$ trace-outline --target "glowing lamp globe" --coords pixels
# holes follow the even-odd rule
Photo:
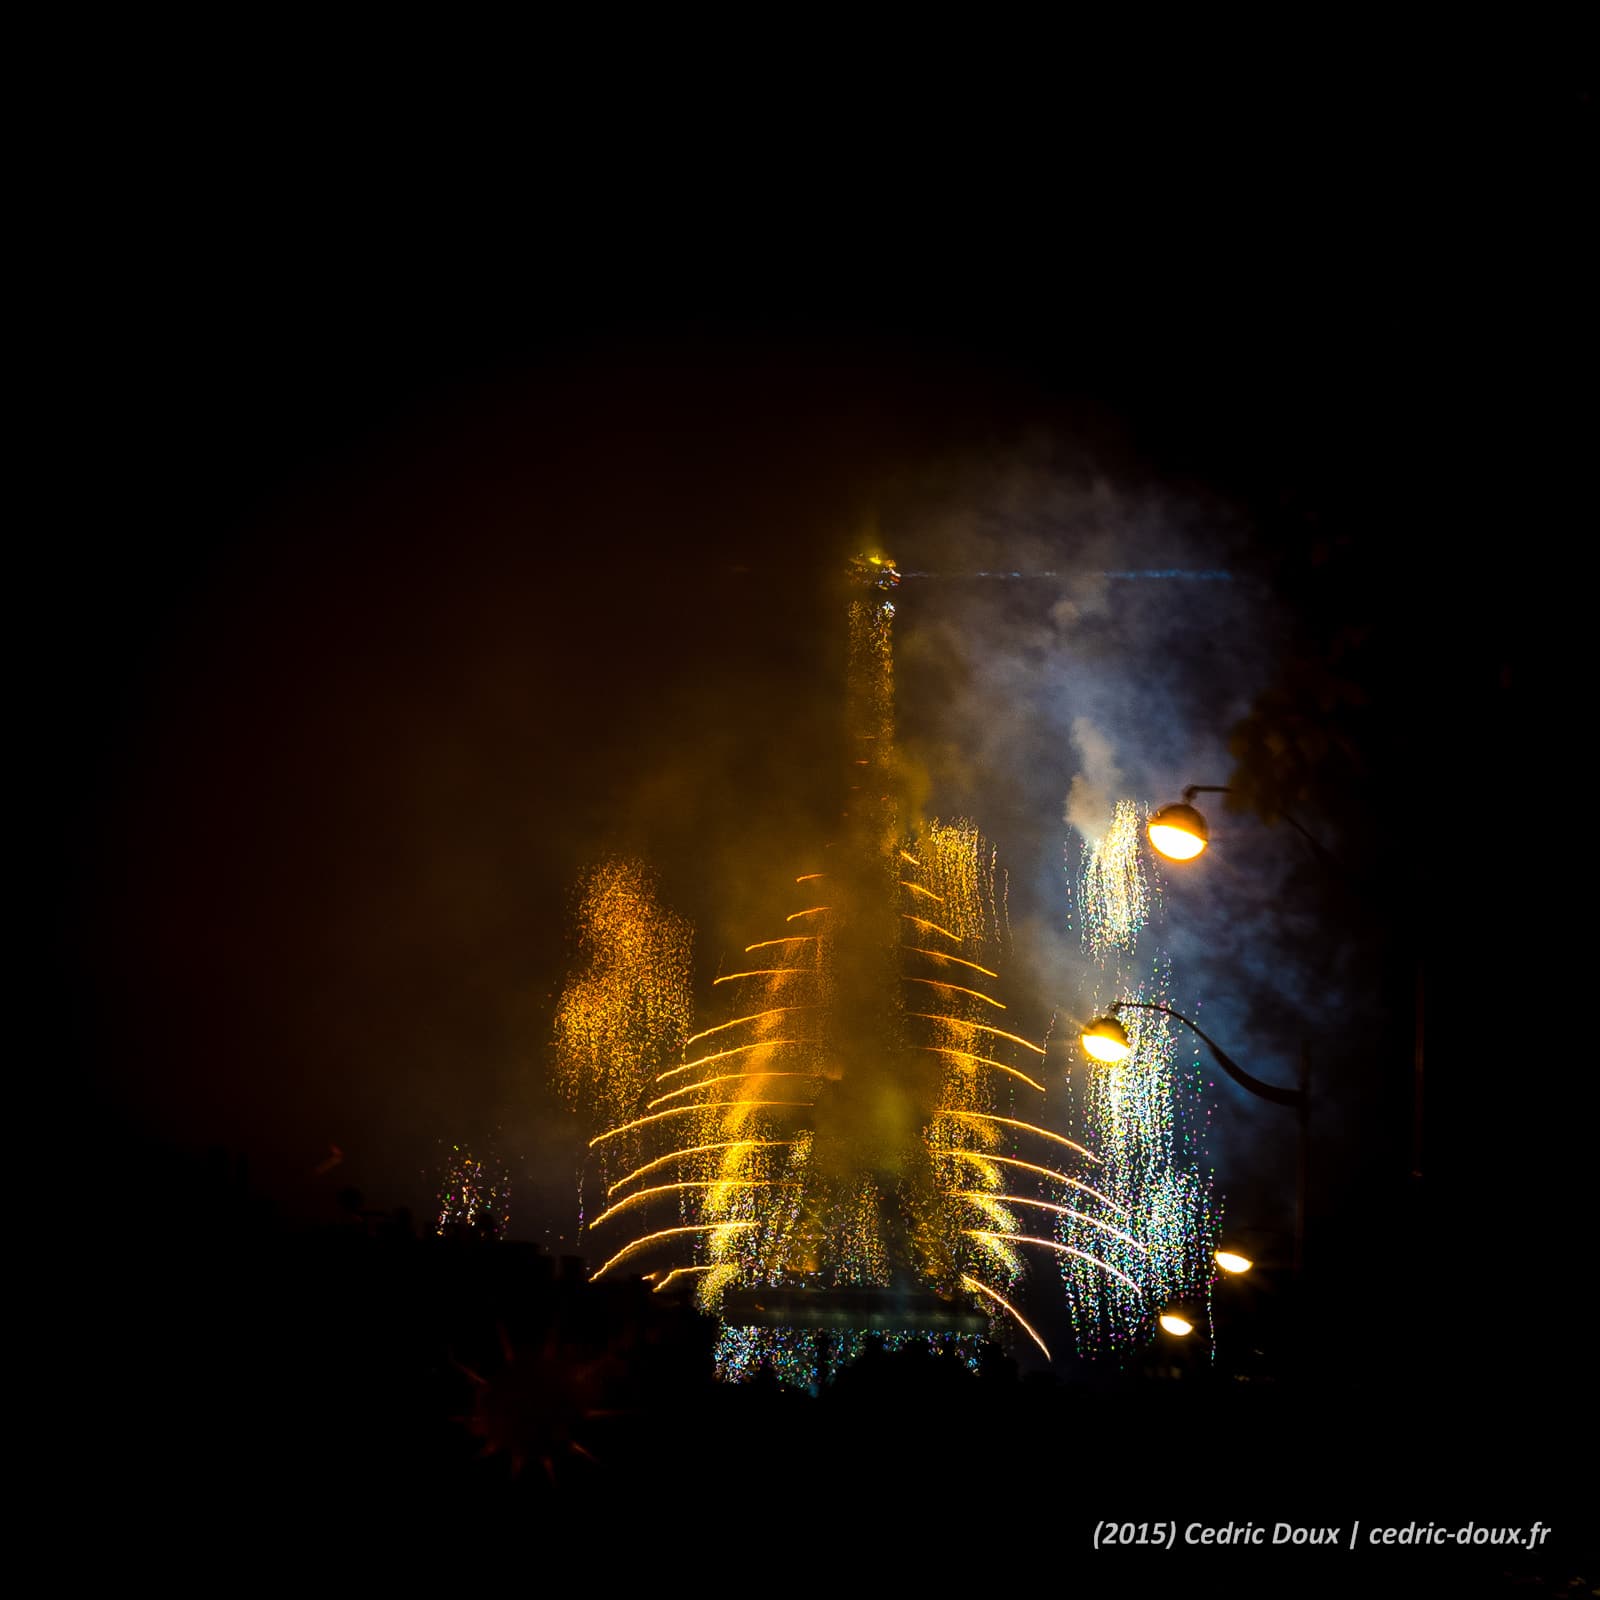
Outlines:
[[[1215,1262],[1225,1272],[1231,1274],[1240,1274],[1250,1271],[1253,1265],[1251,1259],[1235,1252],[1224,1250],[1217,1250],[1214,1255]]]
[[[1165,857],[1175,860],[1189,860],[1199,855],[1207,846],[1209,835],[1207,825],[1202,815],[1192,806],[1180,803],[1162,807],[1152,815],[1147,826],[1147,834],[1153,847]]]
[[[1094,1020],[1085,1028],[1081,1036],[1082,1048],[1092,1059],[1109,1064],[1121,1062],[1130,1054],[1131,1046],[1125,1028],[1115,1017],[1105,1016]]]
[[[1182,1316],[1174,1312],[1162,1313],[1158,1319],[1160,1327],[1168,1333],[1178,1337],[1185,1337],[1193,1331],[1193,1324]]]

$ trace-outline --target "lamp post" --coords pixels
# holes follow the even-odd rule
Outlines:
[[[1195,795],[1202,793],[1231,793],[1231,785],[1190,785],[1184,790],[1182,803],[1162,807],[1152,814],[1147,825],[1147,835],[1155,849],[1170,860],[1185,861],[1198,856],[1209,844],[1209,830],[1203,815],[1191,804]],[[1310,846],[1322,864],[1337,872],[1342,870],[1337,859],[1307,828],[1288,812],[1280,812],[1281,816]]]
[[[1112,1003],[1108,1014],[1091,1022],[1082,1032],[1082,1046],[1092,1058],[1109,1064],[1125,1058],[1131,1048],[1126,1031],[1116,1015],[1121,1009],[1140,1009],[1163,1013],[1188,1027],[1207,1047],[1218,1064],[1233,1081],[1258,1097],[1296,1110],[1298,1127],[1297,1175],[1294,1238],[1294,1268],[1298,1274],[1303,1265],[1308,1189],[1309,1143],[1309,1092],[1310,1058],[1309,1043],[1302,1042],[1298,1089],[1288,1089],[1263,1082],[1244,1070],[1191,1019],[1163,1004],[1123,1000]]]
[[[1173,862],[1191,861],[1207,848],[1210,833],[1204,817],[1191,803],[1198,793],[1232,793],[1228,785],[1190,785],[1184,790],[1182,803],[1162,807],[1150,816],[1146,832],[1155,851]],[[1424,1013],[1425,1003],[1423,963],[1418,957],[1415,970],[1411,1163],[1411,1178],[1419,1183],[1423,1176],[1424,1150]],[[1290,813],[1278,813],[1308,843],[1320,863],[1347,891],[1352,888],[1352,876],[1338,858]]]

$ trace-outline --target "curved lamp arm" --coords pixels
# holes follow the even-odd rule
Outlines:
[[[1206,1034],[1190,1019],[1165,1005],[1128,1001],[1113,1002],[1109,1009],[1113,1013],[1126,1008],[1151,1010],[1168,1015],[1189,1027],[1208,1048],[1220,1067],[1238,1084],[1255,1095],[1281,1105],[1292,1107],[1305,1107],[1306,1097],[1302,1091],[1282,1088],[1265,1083],[1244,1071]]]
[[[1349,874],[1343,863],[1295,817],[1286,811],[1281,811],[1277,814],[1306,840],[1320,863],[1342,878],[1348,878]],[[1182,793],[1185,805],[1192,803],[1194,795],[1201,793],[1232,793],[1232,787],[1227,785],[1189,785]]]

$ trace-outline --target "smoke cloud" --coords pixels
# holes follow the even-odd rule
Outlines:
[[[1072,742],[1080,762],[1080,770],[1073,775],[1062,819],[1078,830],[1086,844],[1091,846],[1101,838],[1109,827],[1117,800],[1124,793],[1124,778],[1116,764],[1110,739],[1086,717],[1076,717],[1072,723]]]

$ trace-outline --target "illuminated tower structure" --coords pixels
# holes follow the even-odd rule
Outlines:
[[[587,1224],[618,1242],[594,1276],[648,1267],[658,1289],[691,1280],[700,1303],[723,1321],[718,1363],[734,1377],[767,1360],[798,1382],[853,1354],[867,1333],[968,1345],[997,1318],[1011,1318],[1037,1341],[1013,1301],[1031,1249],[1096,1257],[1043,1235],[1064,1215],[1126,1240],[1116,1203],[1091,1184],[1096,1158],[1083,1146],[1043,1125],[1042,1045],[1009,1029],[994,962],[1005,932],[993,854],[971,824],[932,822],[908,836],[895,741],[892,638],[897,570],[881,556],[852,563],[849,620],[849,770],[840,836],[795,879],[795,908],[714,982],[730,998],[724,1016],[687,1037],[678,1060],[651,1076],[627,1114],[595,1137],[608,1204]]]

